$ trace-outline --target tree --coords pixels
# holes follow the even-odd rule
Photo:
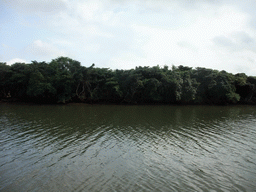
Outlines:
[[[187,103],[208,104],[250,103],[256,103],[256,77],[248,77],[242,73],[234,75],[226,72],[203,68],[193,68],[181,65],[177,67],[173,66],[169,71],[168,66],[160,67],[159,65],[151,67],[142,67],[140,66],[130,70],[117,70],[113,71],[108,68],[96,68],[94,64],[89,67],[81,66],[80,62],[67,57],[58,57],[49,63],[33,61],[29,64],[21,63],[16,63],[11,66],[6,65],[6,63],[0,63],[0,99],[11,97],[26,101],[45,102],[61,103],[72,102],[85,102],[92,103],[97,102],[114,103],[118,103],[122,102],[127,103],[163,103],[174,104],[178,103],[187,104]]]
[[[71,59],[66,57],[60,57],[58,58],[53,60],[49,63],[52,72],[51,81],[50,79],[51,83],[52,84],[56,91],[56,99],[58,103],[66,103],[66,102],[71,100],[73,95],[72,94],[72,86],[74,82],[73,75],[76,71],[76,67],[74,66],[79,65],[79,64]]]
[[[192,79],[189,72],[184,72],[186,73],[183,73],[182,85],[181,102],[187,103],[192,102],[194,102],[196,96],[197,90],[198,85],[199,85],[196,80],[197,79]]]
[[[34,100],[36,101],[45,102],[53,102],[52,99],[56,94],[56,90],[52,85],[51,83],[47,82],[47,81],[43,75],[38,70],[30,74],[30,78],[28,83],[27,94],[30,97]]]
[[[212,80],[208,87],[208,96],[212,103],[217,104],[236,103],[240,100],[240,98],[239,94],[235,93],[236,89],[232,81],[232,75],[229,74],[224,71],[217,73],[216,77]]]
[[[10,76],[10,66],[5,63],[1,63],[0,61],[0,98],[6,98],[10,96],[9,94],[10,88],[9,84],[9,80],[8,80]]]
[[[10,87],[9,88],[11,97],[16,98],[22,99],[26,99],[27,95],[26,95],[28,83],[29,81],[30,70],[28,65],[24,63],[14,63],[10,68],[10,74],[9,83]]]

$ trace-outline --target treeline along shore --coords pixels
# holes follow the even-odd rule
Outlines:
[[[221,71],[199,67],[194,69],[190,67],[183,66],[173,67],[169,70],[168,66],[161,67],[157,66],[151,67],[138,67],[128,70],[113,70],[106,68],[98,68],[93,64],[89,67],[82,66],[80,62],[67,57],[59,57],[48,63],[33,61],[29,64],[21,63],[16,63],[10,66],[5,63],[0,63],[0,97],[1,101],[16,101],[42,103],[66,103],[73,102],[96,103],[131,104],[212,104],[220,105],[231,104],[256,104],[256,77],[248,76],[244,73],[232,74],[225,71]]]

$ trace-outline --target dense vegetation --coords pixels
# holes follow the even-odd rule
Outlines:
[[[158,66],[150,67],[138,67],[128,70],[111,70],[107,68],[97,68],[93,65],[89,67],[81,66],[80,62],[71,59],[66,57],[61,57],[54,59],[49,63],[33,61],[29,64],[20,63],[16,63],[10,66],[5,63],[0,63],[0,99],[10,101],[16,100],[23,101],[29,101],[43,103],[58,103],[75,102],[98,103],[112,103],[135,104],[157,103],[166,104],[234,104],[238,103],[249,104],[256,104],[256,77],[248,77],[243,72],[235,75],[226,72],[203,68],[199,68],[193,69],[189,67],[181,66],[170,69],[166,65],[162,68]]]

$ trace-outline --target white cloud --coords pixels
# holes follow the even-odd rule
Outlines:
[[[37,57],[41,57],[45,58],[54,57],[64,56],[66,55],[65,51],[59,49],[55,46],[49,43],[44,42],[41,40],[35,40],[27,49],[27,51],[31,53],[35,56]]]
[[[27,61],[23,59],[17,58],[13,58],[15,59],[12,59],[6,62],[8,64],[6,65],[11,65],[15,63],[27,63]]]
[[[176,63],[186,63],[188,66],[192,63],[196,63],[200,65],[204,65],[201,63],[213,58],[214,54],[211,54],[212,38],[218,35],[223,34],[228,34],[235,30],[243,28],[243,21],[246,19],[243,14],[240,13],[229,8],[222,8],[216,10],[215,14],[216,16],[212,18],[211,12],[209,15],[205,16],[200,13],[194,14],[192,19],[190,19],[195,21],[187,26],[183,26],[179,28],[175,29],[161,28],[157,27],[145,26],[133,26],[134,30],[138,33],[143,34],[147,37],[148,41],[145,41],[143,45],[140,45],[150,64],[150,65],[154,65],[153,63],[172,61]],[[234,21],[231,19],[233,17]]]
[[[39,58],[44,60],[51,59],[60,55],[71,56],[85,64],[94,62],[99,67],[122,68],[133,68],[139,65],[146,66],[159,65],[185,65],[195,67],[199,66],[234,72],[240,71],[243,67],[245,71],[253,71],[254,67],[256,46],[254,45],[256,40],[256,32],[252,22],[256,15],[254,10],[256,3],[252,1],[210,0],[206,1],[174,0],[170,1],[166,0],[133,0],[129,1],[105,0],[77,0],[37,1],[13,0],[7,3],[26,11],[19,13],[23,20],[31,23],[28,30],[32,40],[22,47],[29,46],[24,52],[26,59],[31,58],[35,60]],[[29,20],[30,16],[38,16],[40,22],[35,24]],[[42,14],[47,11],[55,14]],[[37,33],[33,31],[33,26],[37,29]],[[9,45],[8,41],[2,43]],[[21,57],[20,55],[11,57]]]
[[[28,14],[35,13],[55,13],[66,9],[66,6],[65,1],[61,0],[53,0],[55,1],[49,0],[7,0],[9,1],[5,1],[8,5],[15,8],[16,9],[25,13],[27,12]]]
[[[90,1],[78,2],[77,7],[76,7],[78,15],[82,17],[82,19],[86,20],[87,21],[92,21],[96,19],[99,15],[97,14],[100,12],[102,12],[102,3],[100,1],[94,0],[95,1]]]

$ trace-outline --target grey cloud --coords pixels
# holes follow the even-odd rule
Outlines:
[[[231,39],[228,38],[224,36],[216,36],[218,37],[214,37],[213,40],[214,43],[219,46],[229,47],[233,47],[234,45],[234,44]]]
[[[198,48],[192,44],[188,42],[184,41],[180,41],[176,44],[179,46],[183,48],[185,48],[191,50],[195,52],[198,51]]]
[[[254,39],[247,34],[248,33],[242,32],[235,32],[233,35],[236,40],[240,43],[247,44],[254,43]]]
[[[224,36],[218,36],[212,39],[212,40],[215,44],[215,45],[227,48],[228,50],[233,51],[252,50],[250,51],[256,52],[256,49],[255,40],[248,34],[245,32],[241,31],[239,32],[235,32],[229,35],[228,37]]]

